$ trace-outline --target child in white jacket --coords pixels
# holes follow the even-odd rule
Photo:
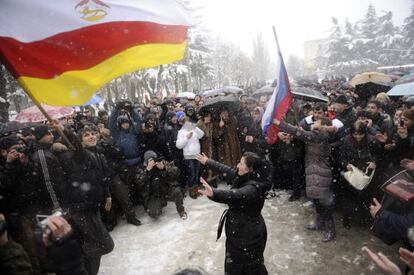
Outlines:
[[[191,198],[197,198],[198,193],[197,188],[200,176],[200,163],[196,159],[196,155],[201,153],[200,144],[200,139],[204,136],[204,132],[200,129],[186,117],[183,126],[179,131],[177,136],[176,147],[183,150],[184,159],[184,163],[186,170],[186,184],[189,189],[189,193]]]

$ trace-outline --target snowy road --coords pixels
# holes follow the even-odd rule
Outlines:
[[[115,243],[115,248],[113,252],[103,257],[100,271],[100,275],[119,275],[123,274],[138,275],[169,275],[186,268],[196,268],[204,274],[223,274],[224,258],[224,236],[217,242],[215,241],[217,224],[223,211],[227,207],[212,202],[205,198],[194,200],[187,198],[185,204],[189,218],[184,221],[180,219],[175,209],[174,203],[169,202],[162,217],[158,220],[154,221],[144,214],[142,208],[137,209],[139,217],[144,224],[139,227],[128,225],[123,222],[115,228],[112,233]],[[365,256],[361,255],[360,250],[362,246],[367,245],[375,251],[381,251],[395,260],[398,246],[388,247],[370,234],[367,229],[353,227],[349,230],[344,229],[336,217],[337,231],[337,238],[334,242],[326,243],[321,242],[322,236],[320,232],[309,232],[304,229],[305,224],[311,219],[312,209],[306,206],[305,201],[287,202],[288,194],[281,192],[279,197],[266,201],[263,213],[268,229],[268,239],[265,254],[265,264],[270,274],[375,274],[379,273]]]

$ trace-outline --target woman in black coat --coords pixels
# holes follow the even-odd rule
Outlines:
[[[339,161],[342,171],[352,171],[351,164],[364,172],[368,171],[368,175],[371,175],[376,167],[377,157],[380,153],[382,149],[375,139],[369,135],[368,128],[363,124],[358,122],[351,126],[350,134],[344,138],[339,149]],[[358,218],[363,223],[369,222],[369,205],[372,200],[372,197],[380,191],[379,186],[373,182],[364,190],[360,191],[355,189],[342,177],[338,190],[338,204],[343,208],[343,223],[345,228],[350,228],[352,219]]]
[[[224,212],[220,221],[217,238],[220,238],[221,232],[225,221],[226,243],[225,274],[268,274],[264,262],[263,253],[265,249],[267,237],[267,232],[265,222],[261,214],[265,198],[265,192],[269,189],[270,185],[264,173],[260,173],[262,169],[266,169],[259,156],[255,153],[245,152],[237,166],[237,170],[215,161],[207,158],[206,155],[197,155],[197,159],[208,168],[216,171],[224,175],[230,181],[232,186],[230,190],[222,190],[211,187],[202,177],[201,180],[205,189],[198,191],[215,202],[229,204],[229,209]]]

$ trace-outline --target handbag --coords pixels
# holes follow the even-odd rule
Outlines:
[[[351,164],[350,164],[352,168],[352,171],[347,171],[343,173],[343,177],[351,184],[351,186],[360,191],[361,191],[366,188],[371,181],[374,175],[375,172],[375,168],[371,173],[372,174],[368,176],[368,167],[365,172],[364,172],[358,168]]]

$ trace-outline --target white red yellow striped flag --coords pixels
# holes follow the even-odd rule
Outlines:
[[[180,60],[184,56],[187,39],[187,30],[190,24],[184,8],[175,0],[58,0],[0,0],[0,57],[24,89],[40,102],[56,106],[82,105],[87,102],[99,88],[109,81],[123,74],[143,68],[151,67]]]

